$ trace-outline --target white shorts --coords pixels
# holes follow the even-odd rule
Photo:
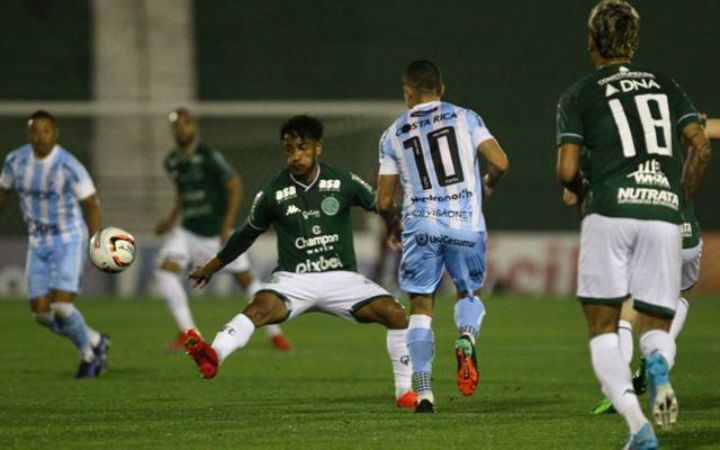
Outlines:
[[[681,287],[681,291],[685,291],[691,289],[697,282],[699,278],[701,256],[702,254],[702,241],[700,241],[698,245],[694,247],[682,250],[682,266]]]
[[[586,303],[620,303],[630,296],[634,299],[635,309],[652,314],[670,317],[674,315],[680,290],[682,261],[682,239],[681,226],[667,222],[624,218],[614,218],[591,214],[582,220],[577,299]]]
[[[386,296],[393,297],[386,290],[357,272],[345,271],[328,271],[330,272],[311,273],[274,272],[269,281],[265,282],[257,292],[267,291],[275,294],[284,300],[289,311],[289,315],[286,320],[290,320],[304,313],[315,311],[327,313],[353,321],[357,321],[354,315],[356,311],[378,297]]]
[[[207,237],[198,235],[178,226],[170,234],[159,253],[158,262],[161,265],[163,261],[168,260],[180,265],[181,270],[185,270],[188,265],[198,266],[203,265],[216,256],[221,248],[220,237]],[[222,269],[234,273],[239,273],[249,271],[251,267],[249,259],[245,252]]]

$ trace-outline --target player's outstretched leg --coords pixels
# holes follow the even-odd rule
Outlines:
[[[265,332],[269,339],[272,346],[278,351],[287,352],[291,350],[292,346],[290,342],[284,334],[280,326],[276,324],[269,324],[264,327]],[[255,277],[250,270],[235,273],[235,279],[251,298],[261,289],[262,285]]]
[[[678,405],[674,390],[670,382],[669,373],[674,363],[675,353],[675,341],[669,333],[663,330],[654,329],[642,334],[640,341],[641,348],[646,360],[646,367],[649,390],[649,401],[652,414],[657,424],[661,426],[663,430],[669,430],[676,423],[678,415]]]
[[[167,262],[160,268],[155,271],[155,281],[158,293],[162,296],[166,303],[168,310],[174,318],[178,331],[176,338],[167,345],[165,349],[168,352],[181,352],[184,348],[184,343],[183,332],[196,328],[189,306],[187,293],[181,282],[179,274],[180,267]],[[177,270],[167,270],[162,267],[172,268]]]
[[[479,297],[474,296],[470,296],[458,300],[455,305],[454,316],[456,325],[459,333],[459,337],[455,343],[455,354],[457,361],[457,365],[456,380],[458,388],[463,395],[468,396],[472,395],[475,391],[477,387],[479,377],[478,373],[475,343],[485,312],[484,304]]]
[[[412,377],[411,360],[407,345],[407,334],[408,320],[404,310],[398,301],[389,295],[378,298],[363,306],[353,313],[354,317],[361,322],[370,322],[382,324],[387,328],[386,346],[392,364],[394,377],[396,406],[405,409],[415,409],[418,401],[416,393],[412,389]]]
[[[283,320],[288,316],[289,312],[282,299],[273,293],[267,292],[261,292],[254,297],[253,301],[248,304],[242,313],[237,315],[218,332],[211,345],[207,344],[196,330],[190,330],[185,333],[185,345],[188,354],[195,362],[204,378],[213,378],[216,374],[218,366],[234,351],[245,346],[257,327],[263,326],[269,323],[275,323]]]

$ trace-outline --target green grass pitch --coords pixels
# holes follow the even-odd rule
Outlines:
[[[488,312],[478,346],[481,382],[474,397],[462,398],[454,384],[452,307],[450,299],[437,299],[436,331],[435,388],[439,414],[419,416],[394,407],[391,368],[386,354],[384,329],[375,325],[358,325],[320,314],[310,314],[286,325],[285,330],[297,349],[287,355],[272,351],[262,329],[254,335],[248,347],[231,355],[212,382],[201,379],[187,356],[166,354],[161,351],[174,332],[162,302],[149,300],[81,299],[79,305],[92,325],[111,334],[110,370],[102,379],[78,382],[72,378],[77,362],[72,344],[33,324],[25,301],[0,301],[0,333],[3,337],[0,355],[0,448],[173,448],[316,448],[571,449],[620,449],[626,441],[624,421],[616,415],[593,416],[588,412],[601,395],[590,366],[584,320],[579,307],[572,299],[495,297],[486,300]],[[673,381],[679,398],[680,420],[674,431],[659,434],[663,449],[720,449],[720,340],[718,336],[720,300],[706,298],[693,301],[687,325],[681,337]],[[241,299],[193,299],[192,306],[200,327],[208,339],[244,305]]]

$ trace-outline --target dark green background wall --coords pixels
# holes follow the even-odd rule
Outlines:
[[[586,17],[594,2],[583,0],[450,1],[342,1],[196,0],[194,4],[199,97],[208,100],[260,99],[401,99],[400,74],[409,59],[434,58],[444,69],[448,100],[479,111],[511,157],[511,172],[488,206],[488,221],[493,228],[520,229],[576,228],[577,216],[559,203],[560,190],[554,179],[554,117],[557,96],[578,77],[593,70],[586,55]],[[91,6],[87,0],[2,0],[0,19],[0,99],[88,99],[91,95]],[[698,108],[720,117],[720,3],[716,0],[639,0],[634,2],[642,17],[641,43],[637,61],[671,74],[685,87]],[[212,119],[202,121],[205,138],[225,151],[244,177],[250,195],[283,163],[275,134],[281,120],[245,121]],[[376,159],[376,142],[386,123],[377,120],[363,121],[356,132],[334,133],[355,125],[340,121],[328,121],[327,159],[368,176]],[[699,215],[706,228],[720,228],[720,161],[713,162],[699,199]],[[63,142],[87,162],[93,121],[62,118]],[[24,124],[20,119],[0,119],[0,158],[24,140]]]
[[[444,70],[447,92],[446,99],[479,111],[511,157],[511,172],[487,209],[490,226],[517,229],[573,227],[578,223],[574,212],[564,209],[559,202],[560,189],[554,179],[555,148],[554,125],[556,102],[561,92],[576,79],[592,70],[586,51],[586,18],[594,2],[577,0],[513,1],[334,1],[245,1],[228,8],[228,2],[200,0],[195,2],[200,96],[206,99],[266,99],[401,98],[400,76],[409,59],[429,58],[438,62]],[[699,109],[720,115],[720,61],[720,3],[716,0],[694,1],[642,0],[634,2],[642,17],[641,43],[637,61],[673,75],[686,89]],[[707,227],[720,227],[720,215],[716,207],[720,202],[719,162],[712,166],[699,201],[701,218]],[[372,164],[375,148],[366,149],[371,154],[362,165]]]

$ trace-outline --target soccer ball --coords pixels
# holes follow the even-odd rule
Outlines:
[[[91,239],[89,252],[91,261],[96,267],[102,271],[110,273],[118,273],[123,271],[131,265],[135,258],[136,250],[134,237],[126,231],[116,227],[108,227],[96,233]]]

